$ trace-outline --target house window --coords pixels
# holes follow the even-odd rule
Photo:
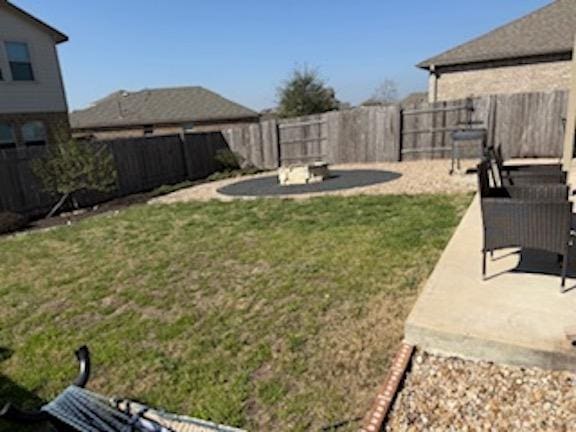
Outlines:
[[[16,147],[16,142],[13,127],[6,123],[0,123],[0,149],[7,149]]]
[[[26,43],[16,42],[5,42],[6,50],[11,72],[12,78],[15,81],[34,81],[34,76],[28,46]]]
[[[46,134],[45,127],[43,123],[39,121],[33,121],[24,124],[21,129],[22,134],[22,138],[26,146],[40,146],[46,144]]]
[[[154,134],[154,126],[152,125],[145,125],[144,128],[144,135],[146,136],[150,136]]]

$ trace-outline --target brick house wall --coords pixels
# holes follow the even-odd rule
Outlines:
[[[15,137],[17,147],[21,147],[25,145],[22,133],[22,128],[26,123],[40,121],[44,126],[48,143],[53,143],[62,138],[69,136],[70,130],[68,116],[68,112],[35,112],[33,113],[0,113],[0,123],[4,123],[11,126]]]
[[[494,67],[486,67],[482,69],[458,70],[447,72],[439,72],[436,78],[432,73],[429,82],[429,102],[462,99],[472,95],[476,96],[496,94],[505,94],[531,92],[547,92],[569,88],[571,76],[571,61],[561,61]]]

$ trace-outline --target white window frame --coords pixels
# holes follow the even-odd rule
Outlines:
[[[3,56],[5,61],[4,62],[7,68],[7,73],[3,74],[4,78],[3,82],[8,81],[7,76],[8,71],[10,75],[10,82],[19,84],[34,83],[38,81],[37,72],[35,68],[35,64],[32,45],[28,40],[5,39],[1,41],[2,49]],[[7,45],[11,43],[20,44],[24,44],[27,48],[30,65],[30,67],[32,74],[32,80],[15,80],[12,71],[11,62],[9,58]],[[2,62],[0,60],[0,66],[2,66]]]

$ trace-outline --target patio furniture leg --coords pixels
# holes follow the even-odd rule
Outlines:
[[[460,154],[460,150],[456,145],[456,155],[457,167],[458,171],[461,171],[461,165]]]
[[[493,187],[503,186],[502,185],[500,180],[500,183],[498,182],[493,168],[491,164],[490,165],[489,170],[489,174],[490,176],[491,174]]]
[[[452,142],[451,161],[451,168],[449,174],[452,175],[454,174],[455,170],[454,171],[455,159],[455,144],[453,140]]]
[[[568,259],[568,255],[566,252],[563,257],[562,268],[562,278],[560,292],[562,293],[564,292],[566,275],[567,271]]]
[[[483,279],[485,279],[486,273],[486,264],[487,266],[486,260],[486,256],[487,254],[485,250],[483,250],[482,253],[483,256],[482,261],[482,273]]]

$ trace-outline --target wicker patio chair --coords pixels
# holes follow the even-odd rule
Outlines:
[[[488,161],[483,161],[478,167],[478,173],[483,226],[482,275],[486,277],[487,254],[499,249],[508,248],[522,248],[546,251],[557,254],[562,257],[561,281],[561,293],[565,285],[569,248],[572,241],[571,225],[572,217],[572,203],[568,201],[568,187],[564,185],[544,184],[533,186],[526,185],[522,186],[502,188],[491,188],[489,184],[488,171]]]
[[[562,163],[538,164],[506,164],[503,157],[501,145],[496,147],[493,146],[488,148],[492,155],[491,155],[495,162],[499,167],[499,169],[511,172],[534,171],[534,170],[539,171],[558,172],[562,171]]]
[[[513,185],[501,186],[498,180],[494,178],[491,162],[487,161],[483,161],[477,167],[480,196],[488,198],[508,198],[539,202],[544,201],[564,201],[568,199],[570,189],[568,185],[561,183],[528,183]]]
[[[496,168],[497,175],[501,186],[506,186],[526,184],[566,183],[567,179],[567,173],[562,170],[562,166],[558,164],[526,165],[508,165],[504,164],[500,148],[488,147],[486,156]],[[494,171],[492,174],[496,180]]]

